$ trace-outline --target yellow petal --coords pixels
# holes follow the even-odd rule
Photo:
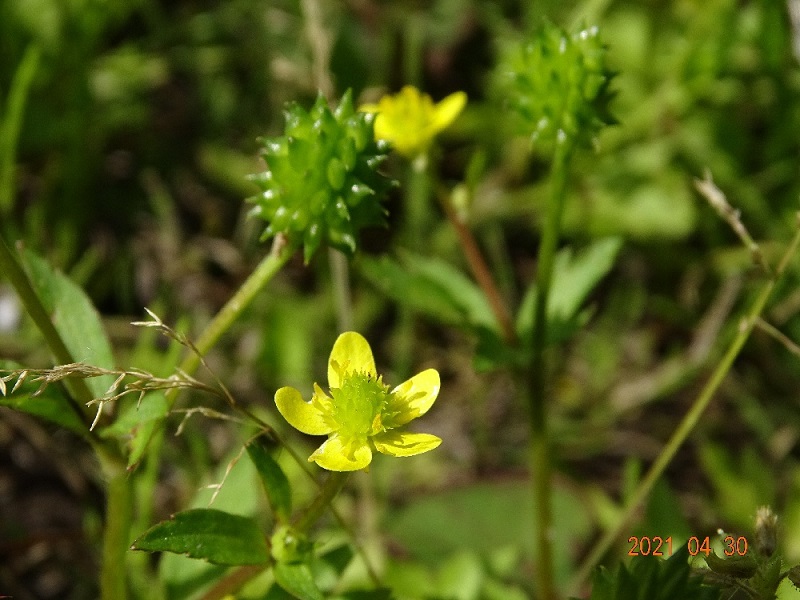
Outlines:
[[[379,105],[374,103],[367,103],[359,106],[359,111],[362,112],[375,113],[380,111]]]
[[[344,442],[340,436],[334,434],[309,457],[309,461],[315,462],[322,468],[333,471],[353,471],[366,468],[372,460],[372,452],[367,442],[361,443],[353,441]]]
[[[328,365],[328,380],[330,388],[340,388],[341,377],[346,373],[355,371],[365,373],[372,376],[377,377],[373,355],[370,346],[364,337],[355,332],[345,332],[338,337],[332,349]]]
[[[374,135],[376,139],[389,141],[390,143],[395,144],[396,143],[397,133],[390,118],[383,112],[378,112],[374,122]]]
[[[459,91],[448,96],[438,103],[435,108],[433,128],[437,132],[441,131],[454,122],[465,106],[467,101],[467,97],[466,93]]]
[[[386,410],[390,413],[396,413],[391,422],[391,427],[398,427],[426,413],[437,398],[440,387],[440,379],[438,371],[434,369],[427,369],[401,384],[392,390],[390,404]]]
[[[412,456],[430,451],[439,446],[442,440],[435,435],[419,433],[403,433],[391,431],[385,433],[379,434],[371,438],[377,450],[384,454],[397,457],[403,457]]]
[[[321,412],[313,405],[304,401],[299,391],[291,387],[282,387],[275,393],[275,402],[279,411],[289,424],[304,433],[311,435],[327,435],[333,430],[325,421]]]

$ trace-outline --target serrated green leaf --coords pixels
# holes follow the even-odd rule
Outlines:
[[[593,575],[592,593],[589,600],[674,600],[679,598],[683,600],[719,600],[722,590],[703,585],[702,578],[691,576],[691,570],[688,561],[688,552],[686,548],[682,548],[665,561],[649,556],[640,556],[633,559],[628,567],[621,563],[613,574],[603,567],[598,568]]]
[[[736,578],[751,578],[755,573],[758,566],[756,560],[751,556],[745,555],[740,557],[736,555],[722,558],[712,551],[709,555],[704,557],[709,568],[714,572]]]
[[[288,479],[278,463],[271,455],[268,449],[257,440],[247,445],[247,452],[255,466],[267,495],[271,507],[278,521],[284,523],[288,521],[291,513],[291,489]]]
[[[27,379],[12,392],[14,385],[13,381],[7,385],[7,395],[0,393],[0,406],[5,406],[49,421],[81,435],[86,434],[88,427],[60,391],[59,386],[47,386],[37,396],[32,395],[39,389],[39,384]],[[0,360],[0,369],[15,370],[22,368],[17,364],[11,361]]]
[[[756,592],[759,598],[774,598],[776,592],[782,580],[781,573],[781,564],[782,560],[779,554],[775,554],[760,565],[758,570],[754,576],[750,579],[750,585]]]
[[[52,268],[47,261],[26,248],[20,252],[20,257],[34,288],[51,317],[53,323],[75,361],[109,369],[115,367],[111,347],[102,324],[99,314],[88,297],[81,288],[62,273]],[[96,397],[102,397],[113,382],[113,376],[103,376],[86,380],[88,387]]]
[[[283,589],[297,598],[301,600],[324,600],[323,596],[316,584],[313,577],[311,570],[307,564],[303,563],[276,563],[273,568],[276,580]]]
[[[269,560],[269,553],[265,539],[258,525],[253,519],[213,509],[194,509],[175,514],[170,520],[157,524],[142,535],[132,544],[132,549],[154,552],[159,551],[185,554],[191,558],[202,559],[214,564],[229,565],[251,565],[266,564]]]

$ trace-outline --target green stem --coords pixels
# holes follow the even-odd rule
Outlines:
[[[428,154],[423,154],[414,159],[409,165],[407,181],[408,191],[406,196],[405,241],[410,247],[419,247],[426,233],[426,226],[430,221],[430,197],[433,186],[432,173]]]
[[[338,328],[340,332],[352,330],[354,322],[352,298],[349,275],[349,263],[347,257],[342,253],[334,249],[329,249],[329,254],[337,313]],[[360,478],[358,488],[359,516],[364,530],[363,534],[366,539],[378,539],[372,524],[374,520],[371,516],[373,512],[370,508],[374,503],[373,492],[369,478]],[[349,525],[334,508],[331,509],[337,520],[350,537],[353,545],[364,564],[368,574],[377,588],[381,586],[380,579],[367,555],[363,545]]]
[[[552,541],[551,471],[546,402],[546,378],[545,349],[547,341],[547,307],[566,194],[568,163],[571,152],[571,144],[564,142],[557,146],[551,173],[551,188],[546,220],[539,247],[536,285],[537,289],[535,305],[531,361],[529,373],[529,385],[532,475],[533,480],[534,516],[538,546],[537,564],[538,568],[537,585],[539,599],[549,600],[555,597],[553,576]]]
[[[432,186],[431,174],[429,167],[429,156],[425,154],[418,157],[408,165],[406,173],[406,187],[404,207],[405,213],[400,237],[404,246],[408,248],[422,248],[424,243],[426,224],[430,222],[429,215],[429,203]],[[408,307],[400,306],[398,324],[394,346],[395,371],[401,378],[405,378],[410,372],[413,360],[413,345],[415,318],[414,312]]]
[[[329,248],[329,262],[331,270],[335,305],[336,308],[338,331],[343,332],[352,330],[354,322],[353,316],[352,297],[349,278],[349,265],[347,257],[341,252],[333,248]]]
[[[350,472],[342,472],[332,471],[326,480],[321,489],[319,494],[309,506],[299,516],[295,522],[294,526],[297,531],[303,533],[307,531],[322,515],[343,487],[349,476]]]
[[[574,590],[587,579],[594,566],[600,561],[623,530],[632,521],[634,514],[649,495],[655,483],[672,460],[681,446],[699,421],[757,323],[778,281],[782,275],[789,261],[797,251],[800,241],[800,230],[799,228],[784,254],[774,275],[764,286],[757,296],[750,309],[741,322],[737,333],[720,362],[665,446],[629,500],[616,524],[605,532],[584,562],[569,587]]]
[[[404,43],[403,52],[403,73],[405,83],[419,87],[422,80],[425,37],[425,17],[416,11],[401,12],[401,35]]]
[[[107,479],[106,518],[104,531],[100,583],[102,600],[124,600],[127,596],[126,558],[130,543],[130,533],[133,509],[131,480],[124,466],[105,465]]]
[[[244,311],[250,304],[257,294],[276,274],[285,264],[293,254],[295,247],[279,235],[275,240],[271,252],[266,256],[243,284],[229,300],[206,327],[194,344],[198,353],[190,352],[180,365],[179,369],[188,374],[194,373],[201,363],[201,357],[205,356],[232,324]],[[174,403],[176,394],[171,390],[166,393],[170,404]]]

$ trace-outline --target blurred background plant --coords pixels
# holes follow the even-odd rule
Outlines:
[[[489,86],[500,40],[534,28],[545,18],[571,31],[589,22],[600,25],[614,79],[616,126],[602,130],[593,152],[575,154],[564,214],[562,321],[551,357],[556,582],[563,588],[601,530],[611,525],[733,336],[763,276],[735,235],[694,190],[693,180],[708,167],[773,266],[794,230],[800,187],[797,166],[800,126],[800,70],[793,50],[798,34],[783,2],[589,0],[579,3],[472,0],[232,0],[225,2],[0,0],[0,233],[10,242],[19,239],[83,286],[101,311],[114,348],[114,361],[168,377],[179,358],[173,345],[127,326],[149,306],[177,329],[195,336],[249,274],[263,252],[243,199],[258,192],[245,176],[260,170],[257,137],[280,134],[287,101],[311,107],[318,91],[320,56],[337,98],[350,87],[357,105],[412,83],[438,100],[460,90],[470,99],[461,117],[439,136],[434,175],[474,235],[509,307],[520,308],[532,277],[545,209],[547,162],[527,159],[527,142],[503,124]],[[435,190],[411,237],[402,193],[389,197],[389,228],[365,233],[352,280],[353,320],[397,382],[424,365],[440,370],[443,391],[425,426],[446,441],[438,451],[412,462],[375,460],[367,486],[372,492],[344,496],[343,513],[358,516],[359,533],[382,567],[385,581],[399,598],[527,598],[534,586],[530,525],[517,522],[517,507],[527,502],[527,415],[519,391],[485,332],[489,309],[475,292],[456,234],[443,215]],[[780,517],[782,553],[793,564],[800,560],[800,487],[797,347],[779,343],[763,328],[757,329],[689,441],[679,452],[629,535],[713,535],[719,527],[749,534],[757,507],[769,503]],[[19,412],[0,408],[0,591],[21,598],[94,598],[104,489],[90,454],[73,434]],[[319,380],[337,328],[330,267],[317,257],[305,268],[298,254],[207,359],[240,402],[269,420],[274,389]],[[204,507],[212,491],[197,489],[219,481],[246,438],[228,423],[194,417],[164,446],[149,498],[140,489],[138,522],[144,526],[188,505]],[[39,338],[9,287],[0,287],[0,357],[28,365],[49,364]],[[189,598],[223,572],[171,554],[152,564],[134,553],[130,566],[133,580],[158,569],[164,598]],[[791,340],[800,340],[798,269],[792,261],[763,317]],[[241,514],[260,514],[261,500],[252,467],[243,459],[232,469],[213,506]],[[402,181],[402,160],[394,155],[385,170]],[[624,542],[606,557],[610,566],[625,555]],[[312,490],[292,473],[300,499]]]

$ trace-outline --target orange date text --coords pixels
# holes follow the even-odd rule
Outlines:
[[[627,539],[630,546],[627,553],[628,556],[654,556],[659,557],[672,555],[673,549],[673,542],[672,537],[652,536],[631,536]],[[728,535],[723,540],[723,554],[728,557],[735,556],[745,556],[748,551],[748,542],[746,537]],[[703,553],[706,557],[713,552],[711,545],[711,538],[707,536],[703,537],[691,536],[686,543],[688,552],[692,557]]]
[[[672,556],[672,537],[663,538],[660,536],[632,536],[628,538],[628,542],[631,546],[628,551],[628,556]]]

